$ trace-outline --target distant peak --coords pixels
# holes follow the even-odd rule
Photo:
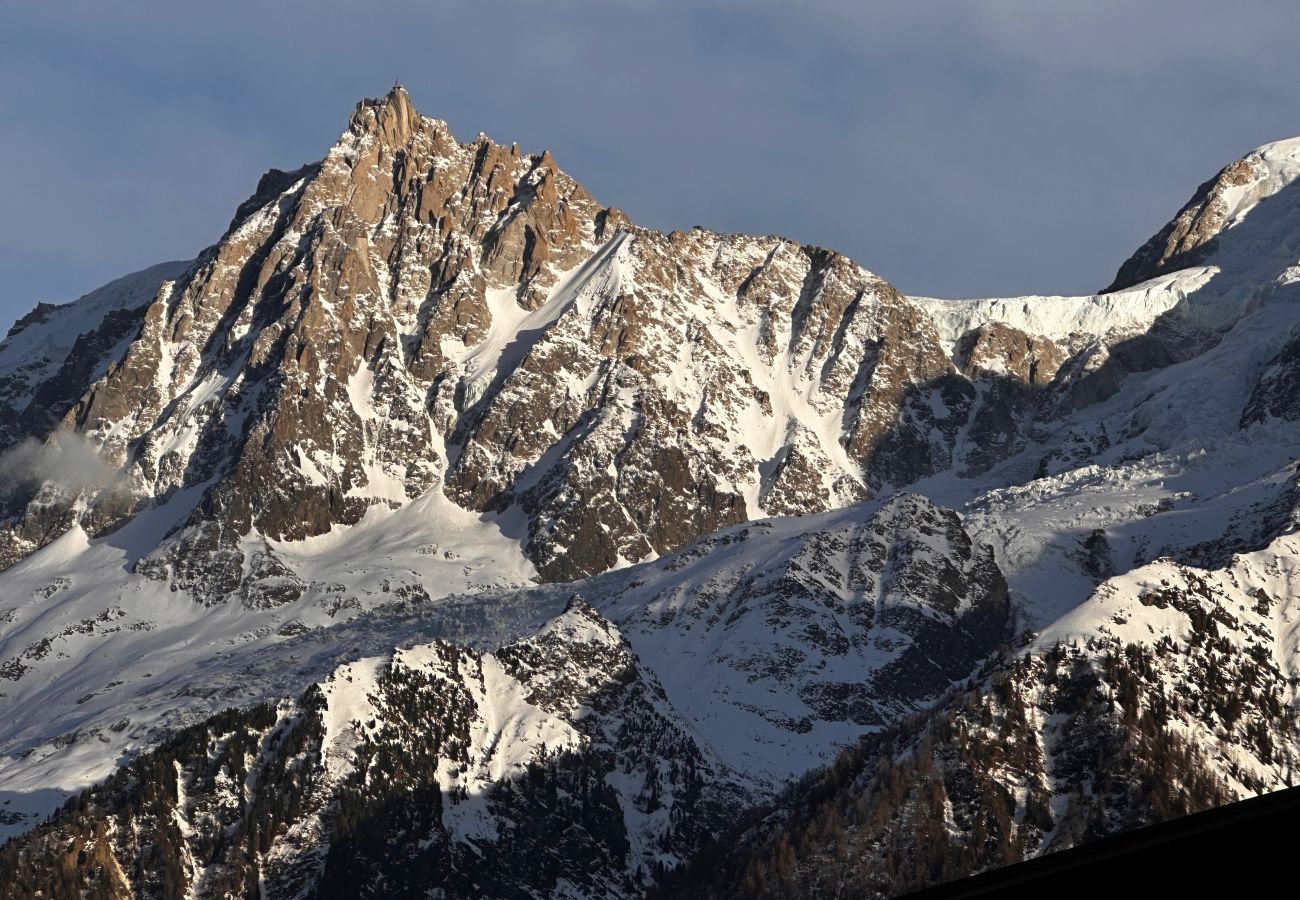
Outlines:
[[[1103,294],[1125,289],[1168,272],[1206,264],[1215,250],[1218,238],[1244,218],[1260,201],[1274,196],[1300,178],[1300,138],[1291,138],[1265,144],[1225,166],[1212,178],[1200,185],[1192,197],[1167,224],[1124,262],[1112,283],[1104,289]]]

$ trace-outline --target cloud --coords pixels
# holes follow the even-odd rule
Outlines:
[[[122,482],[122,472],[101,456],[96,447],[76,432],[60,430],[43,443],[29,437],[0,456],[0,485],[15,485],[33,482],[51,482],[72,491],[115,487]]]

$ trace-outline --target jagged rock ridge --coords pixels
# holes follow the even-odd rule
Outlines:
[[[93,536],[108,534],[134,514],[175,498],[185,524],[142,554],[139,571],[211,605],[239,596],[255,606],[302,596],[271,544],[316,536],[437,489],[465,509],[524,516],[524,548],[543,579],[566,580],[667,553],[696,536],[758,516],[825,511],[948,469],[978,475],[1027,447],[1039,421],[1114,390],[1106,340],[1060,341],[995,324],[972,329],[951,353],[924,309],[840,254],[783,239],[638,229],[616,208],[601,206],[546,153],[530,157],[484,137],[458,145],[443,122],[420,116],[401,88],[359,105],[342,137],[319,164],[266,174],[220,241],[152,298],[115,313],[67,353],[58,401],[15,389],[8,401],[16,418],[3,440],[48,439],[56,428],[77,433],[123,473],[111,487],[77,491],[39,477],[6,492],[0,535],[0,564],[10,565],[76,524]],[[33,336],[42,324],[32,318],[17,334]]]

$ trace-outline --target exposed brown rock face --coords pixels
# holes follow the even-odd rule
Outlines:
[[[966,333],[956,349],[957,363],[964,375],[974,378],[1002,376],[1028,387],[1043,388],[1050,384],[1068,357],[1067,351],[1049,339],[1034,336],[1002,323],[992,322]]]
[[[525,304],[544,297],[557,272],[589,256],[595,246],[596,217],[604,211],[546,155],[529,158],[484,138],[458,146],[441,122],[417,115],[403,90],[395,89],[386,99],[359,104],[344,135],[322,163],[290,173],[272,171],[237,213],[227,234],[178,282],[166,283],[142,313],[84,336],[80,344],[111,342],[129,328],[137,334],[99,376],[91,352],[74,352],[65,366],[87,367],[62,426],[88,435],[109,459],[125,467],[137,504],[168,496],[179,488],[208,485],[188,527],[216,520],[219,544],[233,564],[244,556],[234,546],[250,529],[275,539],[297,539],[358,520],[373,503],[399,503],[435,485],[442,466],[441,436],[430,415],[434,381],[446,377],[442,341],[478,343],[492,325],[486,292],[506,289]],[[45,515],[46,534],[18,533],[8,561],[72,524],[68,515],[53,525]]]
[[[1201,185],[1175,218],[1142,246],[1120,268],[1114,280],[1103,292],[1118,291],[1162,274],[1195,265],[1210,252],[1213,241],[1225,224],[1230,210],[1224,195],[1232,188],[1243,186],[1262,177],[1267,171],[1258,159],[1247,157],[1229,164],[1213,178]]]
[[[1031,336],[1015,328],[996,322],[981,326],[965,334],[954,349],[955,360],[964,375],[983,387],[981,400],[972,418],[969,433],[970,453],[966,456],[967,471],[972,474],[985,471],[1025,447],[1034,419],[1042,412],[1041,403],[1069,357],[1068,351],[1049,339]]]
[[[881,279],[839,254],[779,238],[638,229],[619,209],[602,207],[546,153],[532,157],[484,137],[459,145],[441,121],[420,116],[399,87],[386,97],[360,103],[340,139],[321,162],[290,172],[272,170],[235,214],[227,234],[182,274],[99,321],[34,400],[27,380],[0,387],[21,425],[4,439],[47,438],[57,428],[78,432],[123,473],[111,492],[35,484],[7,493],[0,515],[0,566],[8,565],[77,524],[94,534],[106,533],[143,507],[175,497],[180,528],[140,562],[141,570],[212,604],[235,596],[257,606],[295,595],[268,541],[299,540],[359,521],[373,505],[398,506],[432,489],[470,510],[526,516],[525,549],[545,579],[566,580],[671,551],[701,534],[754,517],[828,510],[950,468],[983,470],[1021,447],[1031,400],[1061,366],[1061,348],[992,325],[966,338],[956,368],[928,316]],[[40,311],[20,328],[41,328]]]

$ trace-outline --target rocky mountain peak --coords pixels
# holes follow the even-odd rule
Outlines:
[[[203,602],[287,603],[306,588],[273,547],[356,525],[373,509],[396,510],[432,492],[507,531],[544,580],[568,580],[667,554],[703,534],[756,517],[823,512],[945,472],[977,476],[1024,452],[1051,421],[1110,394],[1137,366],[1181,358],[1164,347],[1060,326],[1050,334],[965,313],[947,319],[841,254],[779,238],[646,229],[594,198],[546,153],[531,155],[483,136],[460,144],[442,121],[419,115],[403,87],[358,105],[344,134],[319,163],[265,175],[222,239],[177,278],[88,323],[81,353],[68,345],[41,372],[67,365],[58,400],[37,402],[31,367],[17,353],[1,387],[17,426],[5,439],[44,441],[58,428],[77,433],[123,475],[106,492],[36,482],[6,493],[0,515],[0,565],[11,564],[76,525],[99,538],[150,509],[174,524],[126,563]],[[1274,145],[1221,177],[1198,203],[1231,205],[1210,218],[1239,217],[1251,197],[1279,191],[1294,167],[1285,145]],[[39,342],[46,326],[33,320],[4,346]],[[1192,246],[1210,227],[1190,224],[1175,244]],[[1129,349],[1110,353],[1111,340],[1128,340]]]
[[[1216,248],[1218,237],[1262,201],[1275,197],[1300,177],[1300,139],[1290,139],[1264,145],[1221,169],[1215,176],[1202,184],[1175,217],[1122,264],[1114,280],[1104,291],[1108,293],[1125,289],[1162,274],[1207,263]]]
[[[365,99],[359,102],[349,124],[351,130],[358,133],[372,133],[391,146],[400,146],[407,141],[418,126],[421,117],[415,109],[407,92],[399,83],[394,85],[387,95],[378,99]]]

